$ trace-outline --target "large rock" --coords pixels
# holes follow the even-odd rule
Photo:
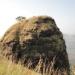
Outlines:
[[[50,62],[54,60],[52,59],[55,58],[55,62],[54,66],[55,70],[57,68],[61,70],[63,69],[67,69],[67,72],[69,72],[69,65],[68,56],[66,50],[65,42],[63,38],[63,36],[61,32],[57,26],[55,22],[51,17],[45,16],[40,16],[36,17],[33,17],[29,19],[26,19],[22,21],[20,21],[14,25],[9,29],[8,30],[5,34],[1,41],[2,43],[2,54],[8,58],[8,59],[12,59],[13,62],[17,62],[19,61],[23,64],[29,65],[27,64],[32,63],[28,66],[31,67],[35,68],[38,63],[40,59],[41,58],[46,65]]]

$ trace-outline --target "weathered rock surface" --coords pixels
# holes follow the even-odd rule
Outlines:
[[[55,22],[51,17],[45,16],[39,16],[37,17],[33,17],[29,19],[26,19],[20,22],[19,22],[14,25],[9,29],[8,30],[5,34],[3,38],[1,39],[2,45],[2,54],[8,58],[8,59],[12,59],[13,62],[17,62],[19,61],[23,64],[29,65],[27,64],[32,63],[28,66],[31,67],[35,68],[38,63],[40,58],[44,60],[42,61],[46,63],[44,64],[49,64],[47,63],[53,60],[53,58],[55,58],[55,62],[54,66],[56,70],[56,68],[63,70],[61,69],[67,69],[68,73],[69,71],[69,65],[68,56],[66,50],[65,42],[63,38],[63,36],[61,32],[57,26]]]

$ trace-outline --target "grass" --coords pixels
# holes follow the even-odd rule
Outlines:
[[[74,64],[71,68],[71,74],[74,75],[75,75],[75,66]]]
[[[2,58],[4,59],[0,58],[0,75],[40,75],[40,74],[35,72],[35,71],[27,69],[29,68],[23,67],[23,66],[19,64],[15,64],[10,61],[9,61],[4,58]]]
[[[11,62],[12,61],[5,59],[7,58],[0,58],[0,75],[63,75],[67,75],[65,70],[61,73],[62,72],[58,70],[54,71],[53,66],[53,61],[52,64],[47,67],[48,68],[43,68],[43,73],[41,74],[40,72],[40,68],[39,68],[41,65],[41,60],[39,60],[39,62],[35,69],[33,70],[28,69],[27,67],[23,67],[20,63],[16,64]],[[75,66],[72,67],[71,75],[75,75]],[[45,66],[45,65],[44,64],[44,66]]]

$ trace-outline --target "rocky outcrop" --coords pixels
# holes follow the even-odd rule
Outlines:
[[[2,54],[8,58],[8,59],[12,59],[12,61],[17,63],[19,60],[22,64],[27,65],[30,63],[32,63],[28,66],[34,68],[35,68],[38,63],[40,59],[41,58],[46,65],[54,59],[52,58],[55,58],[55,62],[54,67],[56,70],[57,68],[61,70],[63,69],[67,69],[67,72],[69,72],[69,65],[68,56],[66,50],[65,42],[63,38],[63,36],[61,32],[57,26],[55,22],[51,17],[45,16],[39,16],[37,17],[33,17],[29,19],[26,19],[20,22],[19,22],[14,25],[9,29],[8,30],[5,34],[3,38],[1,39],[2,45]]]

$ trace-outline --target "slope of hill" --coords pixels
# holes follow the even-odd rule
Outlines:
[[[69,59],[71,64],[75,64],[75,35],[64,35],[65,41],[66,41],[67,49],[69,55]]]

